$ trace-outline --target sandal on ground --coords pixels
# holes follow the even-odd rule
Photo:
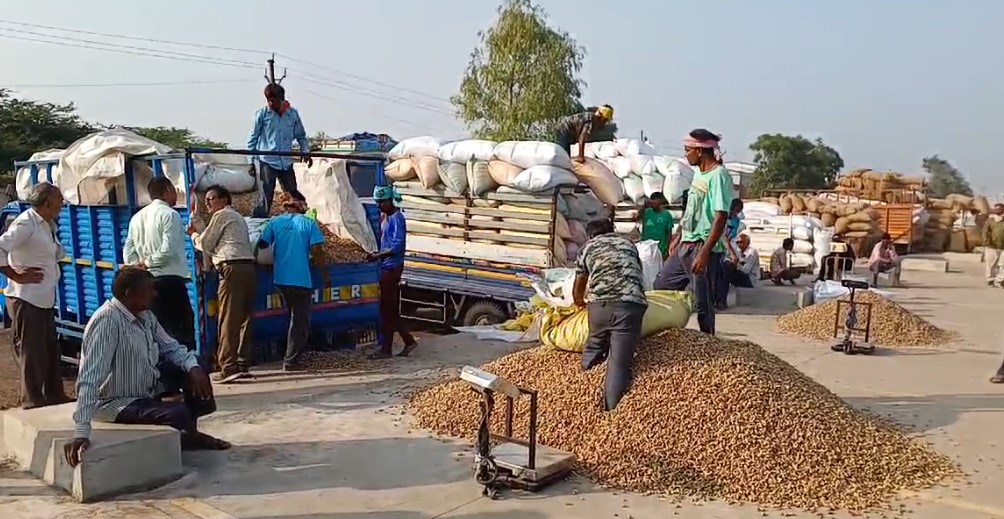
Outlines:
[[[406,344],[401,352],[396,355],[399,357],[408,357],[418,346],[417,342],[413,342],[410,344]]]
[[[990,379],[990,382],[996,384],[1004,384],[1004,374],[999,374],[994,376],[994,377]]]
[[[182,435],[182,449],[188,451],[222,451],[230,449],[232,445],[227,441],[202,433],[196,433],[193,435]]]

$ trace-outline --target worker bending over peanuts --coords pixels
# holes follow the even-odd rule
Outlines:
[[[607,360],[604,394],[605,410],[613,410],[631,384],[634,355],[641,338],[642,321],[647,307],[647,299],[644,292],[641,261],[635,245],[625,237],[615,233],[612,220],[596,220],[587,225],[589,240],[583,247],[576,263],[576,277],[573,290],[575,304],[588,308],[589,336],[583,351],[583,369],[588,370]]]

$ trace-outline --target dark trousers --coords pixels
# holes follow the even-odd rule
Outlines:
[[[605,409],[609,411],[615,408],[631,384],[634,355],[641,338],[641,327],[646,305],[626,302],[594,302],[587,305],[589,328],[589,336],[583,351],[582,363],[584,369],[588,370],[607,360],[604,394]]]
[[[680,291],[690,289],[695,297],[695,308],[698,315],[698,321],[701,332],[715,334],[714,291],[714,281],[721,263],[722,253],[712,253],[704,273],[698,274],[693,271],[693,263],[703,246],[703,242],[689,242],[680,244],[674,254],[670,255],[657,276],[654,285],[655,290],[669,290]]]
[[[239,263],[234,262],[221,264],[217,269],[220,277],[218,292],[219,309],[218,314],[218,333],[217,362],[219,369],[225,377],[240,371],[246,371],[250,365],[251,335],[252,329],[251,320],[257,288],[257,272],[254,265],[251,261]]]
[[[189,296],[187,284],[189,280],[178,276],[161,276],[153,278],[156,293],[151,310],[161,325],[171,336],[190,350],[195,349],[195,319]]]
[[[855,261],[853,256],[836,253],[831,253],[822,257],[819,275],[817,279],[821,281],[830,280],[834,279],[838,270],[845,272],[850,271],[853,267]]]
[[[202,400],[194,396],[188,375],[180,368],[167,362],[161,362],[159,367],[161,374],[161,381],[166,390],[165,394],[152,398],[144,398],[133,401],[116,416],[115,422],[123,424],[150,425],[164,425],[186,433],[193,433],[197,431],[197,419],[217,411],[215,399]],[[175,395],[179,392],[183,395],[183,402],[162,401],[163,397]]]
[[[716,295],[716,303],[721,304],[725,304],[731,287],[753,288],[753,286],[749,277],[745,273],[738,269],[737,265],[730,261],[723,261],[718,272],[718,280],[715,285]]]
[[[39,308],[18,298],[8,297],[6,303],[12,322],[13,347],[14,359],[18,368],[20,381],[19,389],[21,405],[26,409],[64,403],[67,399],[62,383],[60,364],[60,349],[55,326],[55,310]]]
[[[259,178],[262,183],[263,194],[263,198],[253,212],[255,217],[260,218],[264,218],[269,216],[272,206],[277,181],[284,191],[295,198],[303,199],[302,195],[298,190],[294,171],[291,166],[288,170],[280,170],[269,165],[263,162],[259,162]]]
[[[290,286],[276,286],[290,314],[290,319],[287,336],[287,347],[284,359],[284,366],[292,366],[296,364],[306,347],[310,330],[310,317],[313,301],[313,291],[307,288]]]
[[[379,309],[381,321],[382,334],[380,347],[382,353],[391,353],[395,333],[400,335],[406,346],[414,344],[415,339],[406,328],[400,313],[400,281],[402,276],[403,266],[394,269],[382,270],[379,278],[380,296]]]

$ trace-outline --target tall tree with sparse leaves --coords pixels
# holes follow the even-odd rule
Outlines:
[[[35,152],[55,148],[63,148],[94,130],[93,126],[78,116],[72,103],[63,105],[15,98],[9,90],[0,89],[0,172],[10,171],[14,169],[13,162],[17,160],[26,160]]]
[[[801,136],[788,136],[780,134],[763,134],[749,147],[755,154],[754,161],[757,166],[749,189],[753,196],[761,196],[763,191],[769,189],[820,189],[828,187],[835,181],[838,174],[844,166],[844,162],[836,150],[828,146],[820,139],[811,141]]]
[[[961,172],[944,159],[935,154],[934,156],[923,158],[922,167],[929,174],[928,185],[928,194],[933,197],[942,198],[950,194],[959,194],[973,196],[973,191],[968,181]]]
[[[473,52],[458,94],[451,99],[458,114],[477,138],[497,140],[551,139],[554,125],[559,118],[573,113],[582,106],[579,100],[584,83],[578,76],[581,70],[584,51],[570,35],[548,26],[546,13],[530,0],[508,0],[498,8],[498,18],[490,29],[479,33],[481,43]]]

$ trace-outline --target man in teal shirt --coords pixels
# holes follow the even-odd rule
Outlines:
[[[714,293],[714,282],[725,250],[721,241],[729,216],[730,209],[734,196],[731,176],[721,163],[719,148],[720,137],[705,129],[691,131],[683,144],[689,164],[698,168],[689,190],[687,202],[680,226],[679,245],[675,246],[656,279],[654,288],[658,290],[683,290],[689,287],[694,293],[699,326],[702,332],[715,334]]]

